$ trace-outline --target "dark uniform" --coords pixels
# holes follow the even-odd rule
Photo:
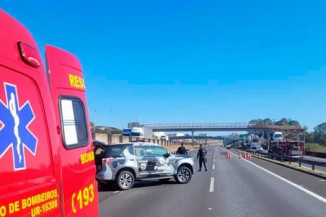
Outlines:
[[[207,170],[206,164],[207,158],[207,150],[201,145],[199,150],[198,151],[197,156],[197,160],[199,157],[199,171],[201,171],[202,165],[203,164],[204,164],[205,170],[206,172]]]
[[[178,148],[176,152],[176,154],[188,155],[187,151],[185,147],[182,146]]]

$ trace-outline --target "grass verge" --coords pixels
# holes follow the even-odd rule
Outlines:
[[[326,153],[326,146],[323,146],[316,143],[307,143],[306,146],[307,147],[309,151],[314,152],[319,152]]]

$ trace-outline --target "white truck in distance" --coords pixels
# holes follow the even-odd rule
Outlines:
[[[272,135],[272,140],[275,141],[282,141],[283,139],[283,133],[281,132],[274,132]]]

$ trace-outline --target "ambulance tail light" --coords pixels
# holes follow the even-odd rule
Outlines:
[[[20,56],[23,61],[27,64],[34,68],[38,68],[41,64],[41,59],[37,50],[33,47],[27,44],[22,42],[18,42],[18,47]]]
[[[103,158],[102,160],[102,164],[109,164],[113,162],[114,158]]]

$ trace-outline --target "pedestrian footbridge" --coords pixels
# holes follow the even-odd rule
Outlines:
[[[294,126],[287,126],[269,125],[261,123],[256,124],[246,123],[182,123],[184,124],[178,123],[180,124],[144,124],[143,126],[150,129],[154,132],[182,132],[191,131],[189,132],[201,131],[205,132],[212,131],[284,131],[282,132],[291,131],[304,132],[308,127]]]

